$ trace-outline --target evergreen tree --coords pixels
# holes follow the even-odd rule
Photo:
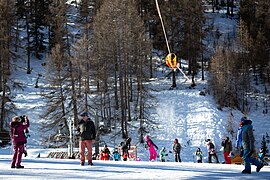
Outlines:
[[[30,4],[31,9],[31,13],[29,21],[30,25],[31,24],[29,29],[31,38],[30,42],[31,44],[31,51],[33,51],[36,58],[41,59],[42,57],[41,52],[42,54],[45,50],[46,44],[47,46],[45,39],[46,41],[46,37],[45,30],[47,25],[46,20],[46,18],[49,14],[49,6],[52,2],[52,0],[34,0],[30,1],[31,5]]]

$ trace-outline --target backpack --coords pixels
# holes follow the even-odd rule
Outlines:
[[[241,148],[242,144],[242,127],[239,127],[238,129],[236,142],[235,145],[236,148]]]
[[[211,141],[210,143],[209,146],[210,144],[210,149],[214,149],[215,147],[213,143]]]

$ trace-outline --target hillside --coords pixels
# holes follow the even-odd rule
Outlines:
[[[159,148],[164,147],[170,150],[174,139],[178,138],[183,147],[182,155],[182,160],[190,162],[194,161],[193,152],[200,146],[204,154],[204,158],[206,158],[206,154],[205,139],[211,138],[219,151],[222,138],[228,136],[226,129],[228,122],[228,118],[231,112],[234,114],[234,123],[235,131],[237,130],[239,121],[243,114],[236,110],[225,109],[219,110],[210,94],[203,96],[199,95],[200,91],[204,89],[208,90],[207,80],[201,81],[199,77],[196,80],[197,86],[193,89],[189,88],[190,82],[184,80],[183,76],[177,76],[177,84],[178,88],[174,90],[168,90],[171,84],[171,79],[155,79],[148,85],[155,89],[152,93],[155,97],[157,103],[151,115],[157,125],[155,129],[149,133]],[[14,80],[22,83],[23,89],[17,89],[14,98],[17,109],[17,115],[27,114],[31,122],[30,132],[31,136],[28,141],[28,148],[43,148],[41,136],[45,135],[40,133],[42,119],[41,114],[46,105],[40,94],[43,86],[45,86],[42,75],[39,81],[39,88],[35,88],[36,79],[37,75],[45,73],[44,68],[41,64],[40,60],[37,60],[32,63],[33,70],[31,74],[25,75],[25,68],[17,68],[14,76]],[[270,133],[269,114],[262,114],[263,104],[259,102],[257,110],[253,109],[248,115],[253,121],[257,143],[255,144],[259,149],[262,137],[266,132]],[[133,140],[132,143],[138,145],[138,155],[143,160],[147,160],[148,153],[142,144],[139,144],[138,126],[133,122],[129,129],[129,133]],[[120,125],[112,133],[101,137],[101,142],[107,143],[110,148],[116,147],[122,141],[121,135],[115,136],[115,132],[120,131]],[[172,161],[172,154],[167,160]],[[21,67],[25,65],[21,63]],[[220,157],[221,162],[223,157]]]

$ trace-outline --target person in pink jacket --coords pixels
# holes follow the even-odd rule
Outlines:
[[[25,131],[23,131],[29,127],[29,120],[27,116],[25,116],[25,122],[22,122],[20,117],[16,116],[15,116],[10,124],[10,133],[14,150],[14,154],[12,159],[11,168],[23,168],[25,167],[21,165],[22,157],[23,152],[24,154],[24,148],[27,141],[26,138]]]
[[[149,156],[149,161],[155,161],[157,156],[156,150],[158,150],[158,148],[153,142],[147,134],[145,137],[146,144],[146,148],[149,148],[150,158]]]

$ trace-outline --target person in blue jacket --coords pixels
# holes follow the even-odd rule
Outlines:
[[[242,141],[243,155],[242,157],[244,161],[245,168],[242,172],[242,173],[247,174],[251,174],[251,164],[255,165],[256,167],[256,172],[259,172],[264,165],[264,164],[258,161],[253,155],[255,152],[255,144],[254,146],[255,139],[253,134],[253,130],[252,121],[247,119],[248,118],[242,118]]]

